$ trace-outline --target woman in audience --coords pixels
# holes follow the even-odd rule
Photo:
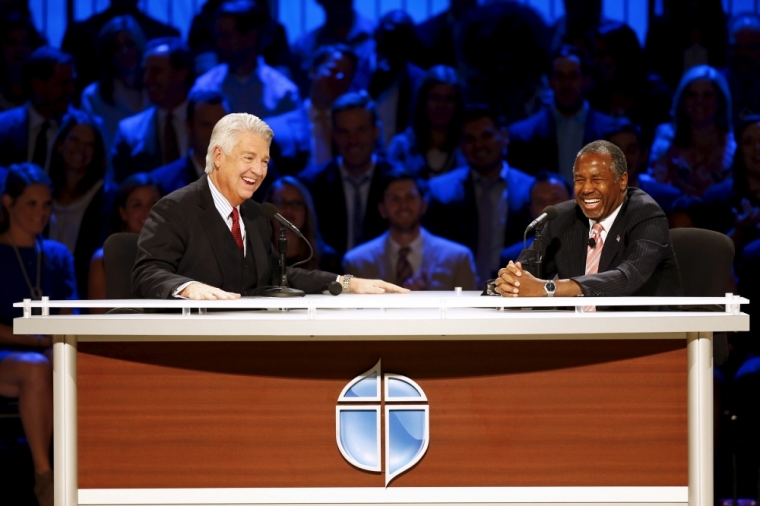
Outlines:
[[[56,138],[52,151],[49,171],[53,186],[53,204],[48,236],[64,244],[74,256],[79,295],[83,299],[87,299],[87,282],[90,260],[94,251],[102,245],[107,225],[106,220],[114,192],[112,185],[105,183],[106,157],[104,142],[95,122],[88,114],[76,112],[66,116]]]
[[[264,201],[271,203],[277,208],[279,213],[299,229],[308,240],[314,250],[314,254],[310,261],[299,266],[309,270],[319,269],[331,272],[341,272],[341,261],[334,249],[322,241],[319,232],[316,213],[311,195],[307,188],[295,178],[290,176],[283,176],[272,183],[265,196]],[[303,260],[309,256],[309,249],[305,242],[287,229],[286,236],[288,240],[288,250],[286,256],[288,266]],[[280,235],[280,226],[278,222],[273,221],[272,243],[276,246]]]
[[[658,126],[651,152],[650,171],[653,177],[659,181],[672,184],[680,189],[687,195],[700,196],[711,186],[725,180],[730,174],[730,169],[736,147],[731,125],[731,98],[726,79],[714,68],[703,65],[693,68],[684,74],[674,96],[671,113],[672,122]]]
[[[462,116],[464,111],[463,90],[456,72],[453,68],[438,64],[427,71],[415,98],[414,115],[411,126],[393,138],[388,150],[388,159],[393,164],[398,164],[422,178],[427,179],[445,173],[466,163],[458,148]]]
[[[82,109],[104,119],[107,146],[112,142],[118,129],[119,121],[142,111],[148,104],[147,96],[142,90],[142,59],[146,42],[142,30],[133,17],[126,15],[113,18],[100,31],[96,49],[101,71],[100,79],[87,86],[82,93],[81,100]]]
[[[46,227],[51,211],[52,200],[51,181],[40,168],[32,164],[20,164],[10,168],[5,184],[0,215],[0,263],[3,267],[0,288],[0,395],[19,398],[19,413],[30,449],[35,471],[35,492],[40,505],[53,506],[53,477],[49,458],[53,421],[52,371],[50,357],[51,335],[17,335],[13,333],[12,319],[22,316],[22,310],[11,305],[26,298],[39,300],[43,295],[55,300],[77,299],[72,256],[62,244],[42,238],[41,234]]]
[[[29,99],[29,91],[28,86],[24,86],[23,71],[24,64],[31,53],[43,44],[44,40],[29,19],[29,18],[21,14],[15,13],[0,21],[0,41],[2,45],[0,49],[0,111],[10,109],[24,104]]]
[[[156,183],[148,173],[137,173],[129,177],[120,184],[116,193],[112,208],[112,215],[109,230],[109,234],[124,232],[139,234],[143,227],[153,206],[161,197]],[[99,248],[93,255],[90,264],[88,288],[88,298],[93,299],[106,299],[106,286],[105,271],[103,259],[103,248]],[[106,310],[92,309],[92,313],[104,313]]]
[[[710,188],[704,195],[704,199],[711,211],[712,222],[710,228],[726,233],[735,242],[738,258],[744,246],[760,237],[760,186],[760,114],[744,117],[737,128],[736,137],[738,145],[734,159],[732,176],[721,183]]]

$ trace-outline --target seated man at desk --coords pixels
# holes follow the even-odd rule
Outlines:
[[[225,115],[214,127],[206,158],[206,175],[160,200],[153,208],[138,239],[138,250],[132,276],[133,293],[144,298],[165,298],[178,297],[196,300],[235,299],[244,294],[254,294],[257,288],[275,284],[273,279],[278,271],[278,257],[270,241],[271,224],[261,211],[261,206],[250,198],[266,177],[270,143],[274,134],[267,124],[255,116],[245,113]],[[287,277],[290,286],[311,293],[320,293],[326,285],[336,280],[343,284],[344,290],[356,293],[407,293],[406,289],[378,280],[368,280],[322,272],[288,268]]]
[[[516,262],[511,261],[499,271],[499,277],[488,286],[488,293],[516,297],[561,296],[681,296],[682,292],[679,270],[670,240],[666,215],[654,200],[642,190],[628,186],[625,155],[618,147],[608,141],[595,141],[582,148],[577,157],[573,168],[575,199],[557,205],[558,216],[543,228],[544,254],[542,280],[536,277],[536,257],[535,242],[528,250],[523,250]]]

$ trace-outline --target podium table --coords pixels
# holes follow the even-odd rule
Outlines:
[[[623,310],[588,312],[573,307],[580,299],[511,299],[479,296],[476,292],[420,292],[402,295],[307,296],[299,299],[246,298],[233,301],[24,301],[24,317],[13,320],[16,334],[54,334],[55,505],[471,504],[619,504],[708,506],[713,503],[712,333],[749,330],[749,317],[740,311],[741,298],[583,298],[584,305],[623,306]],[[174,308],[174,313],[49,316],[50,307],[111,307]],[[720,307],[720,311],[644,311],[642,306],[675,307],[683,304]],[[361,424],[340,417],[345,410],[360,414]],[[364,457],[378,464],[358,467]],[[413,446],[417,454],[401,455]],[[400,457],[409,469],[397,467]],[[418,418],[403,417],[408,409]]]

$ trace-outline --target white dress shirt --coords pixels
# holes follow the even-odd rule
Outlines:
[[[617,216],[622,206],[622,202],[609,216],[599,222],[602,226],[603,230],[600,235],[603,243],[606,243],[607,234],[612,227]],[[593,225],[598,222],[595,220],[589,219],[589,238],[591,238],[592,234]]]

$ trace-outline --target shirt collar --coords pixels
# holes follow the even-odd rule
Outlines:
[[[502,161],[502,168],[500,172],[499,179],[496,181],[502,181],[506,182],[510,168],[510,167],[506,161]],[[478,184],[483,183],[488,183],[488,181],[476,171],[472,169],[472,175],[474,182]]]
[[[218,189],[214,184],[212,178],[208,177],[209,186],[215,206],[225,219],[232,213],[233,206],[231,204],[227,199]],[[239,209],[239,205],[235,207]]]
[[[590,107],[587,101],[584,100],[583,105],[579,111],[575,115],[568,117],[559,112],[553,102],[552,107],[552,113],[556,123],[573,123],[581,125],[585,125],[585,124]]]
[[[46,121],[53,125],[57,126],[58,122],[53,119],[49,120],[45,118],[30,104],[28,104],[28,114],[29,128],[32,130],[39,129],[42,124]]]
[[[186,120],[187,106],[187,100],[186,100],[170,111],[162,108],[158,108],[158,113],[160,121],[164,121],[168,114],[171,113],[175,121],[179,120],[179,121],[183,122]]]
[[[420,231],[418,235],[408,246],[410,249],[410,253],[421,254],[422,249],[424,241],[423,236],[423,230],[420,226]],[[387,238],[390,251],[392,258],[396,257],[401,247],[399,244],[394,241],[389,233]]]
[[[342,157],[338,157],[338,163],[340,172],[343,179],[355,179],[355,177],[350,174],[344,166]],[[372,154],[372,162],[370,168],[366,173],[359,177],[369,176],[368,180],[372,179],[376,165],[377,160],[376,155]]]
[[[608,233],[611,229],[618,214],[624,202],[620,202],[622,203],[608,216],[604,219],[599,222],[602,226],[604,231]],[[596,220],[589,219],[589,228],[591,229],[596,222]]]

